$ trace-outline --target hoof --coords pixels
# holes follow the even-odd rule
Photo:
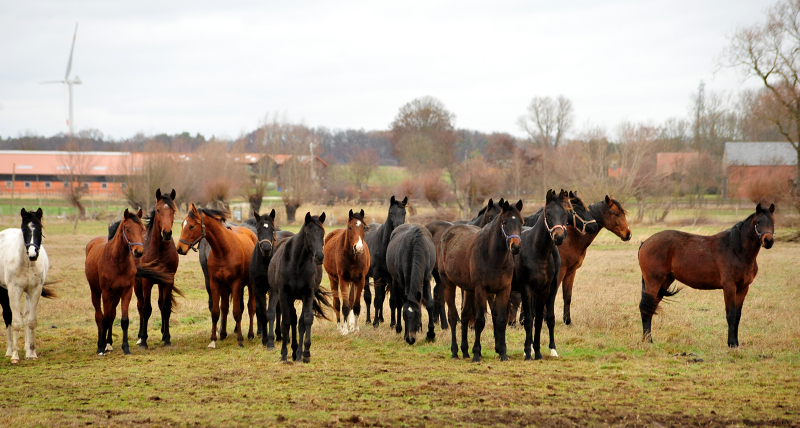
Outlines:
[[[105,352],[97,352],[97,356],[99,357],[103,357],[107,355],[106,354]]]
[[[26,357],[26,360],[31,360],[35,361],[39,359],[37,358],[39,357],[33,356],[29,357]]]
[[[243,346],[244,348],[243,343],[239,342],[238,345],[239,348],[243,348]]]
[[[149,347],[145,344],[146,345],[139,344],[138,348],[141,350],[147,350],[148,348]]]
[[[127,348],[123,348],[123,354],[126,355],[131,355],[131,353],[129,349]]]
[[[527,361],[532,361],[533,359],[531,355],[525,355],[525,356],[524,360]]]
[[[173,345],[171,343],[171,342],[172,341],[165,341],[163,344],[164,347]]]
[[[477,356],[473,356],[471,363],[480,363],[482,358],[476,355]]]
[[[293,364],[294,362],[292,360],[284,359],[280,361],[284,364]]]
[[[550,349],[550,355],[551,357],[558,358],[559,356],[556,350],[557,349]]]
[[[143,339],[139,338],[136,343],[136,345],[141,345],[142,341],[142,340]]]
[[[211,342],[207,347],[207,349],[216,349],[216,341],[211,341]]]
[[[19,359],[16,359],[12,358],[11,360],[11,364],[14,365],[18,364],[19,363]]]
[[[543,358],[541,354],[536,354],[535,358],[533,359],[537,360],[541,360]]]
[[[275,347],[273,346],[267,346],[266,349],[267,347],[267,351],[274,351],[275,349]]]
[[[500,357],[500,361],[508,361],[509,359],[510,358],[506,355],[501,355]]]
[[[435,334],[429,334],[426,336],[426,340],[429,342],[434,342],[435,340]]]
[[[111,344],[107,344],[105,348],[105,351],[108,352],[112,352],[113,350],[113,346]]]
[[[451,357],[451,359],[456,360],[460,359],[459,358],[457,354],[453,354]]]
[[[310,356],[307,357],[305,356],[302,357],[302,362],[305,363],[310,363]]]

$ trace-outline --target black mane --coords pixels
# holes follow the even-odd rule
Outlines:
[[[731,246],[734,250],[740,250],[743,248],[745,239],[744,234],[744,230],[747,226],[758,213],[753,213],[743,220],[735,224],[729,231]]]

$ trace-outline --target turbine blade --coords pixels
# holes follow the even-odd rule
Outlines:
[[[73,55],[78,26],[77,22],[74,34],[73,39],[70,55],[68,63],[67,70],[66,68],[65,80],[69,78],[69,75],[71,70]]]
[[[40,84],[44,84],[61,83],[65,83],[65,81],[61,80],[57,80],[59,81],[47,81],[39,82]]]

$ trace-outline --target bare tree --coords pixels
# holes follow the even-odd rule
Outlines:
[[[126,164],[122,165],[126,185],[122,192],[130,207],[140,207],[148,213],[154,203],[153,196],[157,189],[171,189],[174,183],[176,174],[176,165],[172,158],[166,155],[164,145],[152,144],[145,144],[145,154],[141,156],[131,156]]]
[[[73,235],[76,234],[78,220],[86,217],[86,208],[83,204],[82,199],[85,194],[88,193],[87,182],[88,174],[91,168],[91,159],[79,148],[77,143],[71,141],[66,146],[67,150],[59,159],[61,164],[57,167],[60,172],[58,177],[62,182],[63,189],[62,190],[64,197],[70,206],[75,207],[78,211],[73,226]]]
[[[347,166],[348,175],[353,185],[360,191],[365,190],[371,176],[377,168],[380,160],[377,150],[373,148],[368,148],[356,151],[349,156],[349,163]]]
[[[797,170],[795,183],[800,183],[800,90],[798,86],[800,79],[800,0],[780,0],[766,11],[766,21],[752,26],[737,29],[730,38],[731,43],[723,52],[721,62],[725,65],[737,68],[748,77],[756,77],[769,92],[780,109],[775,109],[769,120],[776,126],[782,136],[793,146],[797,153]]]
[[[530,140],[538,147],[548,149],[557,147],[563,142],[565,135],[571,129],[574,119],[574,115],[571,101],[562,95],[555,99],[548,97],[534,97],[528,107],[528,113],[518,119],[519,126],[530,136]]]

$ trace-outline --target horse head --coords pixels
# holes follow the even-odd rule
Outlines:
[[[125,210],[123,214],[123,218],[118,228],[117,235],[122,234],[122,237],[131,252],[135,258],[139,258],[144,254],[143,237],[145,227],[141,220],[143,213],[140,207],[137,213],[130,213],[128,209]]]
[[[28,257],[30,261],[36,261],[38,258],[42,240],[42,231],[43,227],[41,222],[43,215],[42,209],[40,208],[35,212],[29,212],[22,208],[21,211],[21,215],[22,219],[21,228]]]
[[[390,204],[389,211],[387,219],[387,223],[391,223],[395,227],[399,226],[405,223],[406,211],[406,207],[408,200],[407,196],[401,201],[397,201],[393,195],[390,200]]]
[[[204,215],[197,208],[194,203],[190,203],[189,211],[182,224],[180,237],[176,248],[178,253],[182,255],[187,254],[190,249],[198,250],[194,247],[205,237],[206,232]]]
[[[346,234],[346,238],[348,241],[348,245],[352,248],[354,256],[363,254],[365,249],[364,242],[364,236],[366,229],[366,225],[364,222],[364,212],[363,209],[358,213],[353,213],[352,209],[349,212],[349,216]]]
[[[413,345],[416,341],[417,332],[421,330],[422,325],[421,310],[419,300],[416,301],[409,299],[404,303],[402,311],[404,320],[406,327],[404,338],[409,345]]]
[[[580,235],[591,234],[595,234],[599,232],[600,227],[583,201],[577,196],[577,192],[570,191],[569,194],[570,202],[573,208],[571,217],[568,223],[579,231]]]
[[[253,216],[256,220],[256,236],[258,239],[258,249],[261,253],[261,257],[268,257],[272,256],[272,250],[275,246],[275,210],[272,210],[269,214],[263,215],[258,215],[258,211],[253,211]]]
[[[519,253],[521,244],[520,237],[523,221],[520,212],[524,206],[520,199],[514,206],[507,201],[503,201],[501,211],[497,219],[500,223],[501,228],[508,247],[514,255]]]
[[[562,189],[560,193],[556,194],[554,190],[550,189],[547,193],[545,206],[542,213],[542,217],[543,223],[555,245],[561,245],[567,237],[567,231],[566,227],[569,220],[569,216],[573,209],[567,192]]]
[[[163,241],[168,241],[172,239],[172,226],[174,221],[174,217],[177,210],[174,201],[176,194],[175,190],[173,188],[170,194],[162,194],[159,187],[156,192],[156,202],[151,221],[158,219],[159,232]]]
[[[499,203],[495,204],[491,198],[490,198],[485,208],[481,210],[483,217],[481,224],[481,226],[487,225],[493,221],[495,217],[499,215],[501,211],[503,203],[505,202],[503,198],[500,199]]]
[[[602,207],[604,219],[603,220],[603,226],[619,237],[624,241],[628,241],[632,238],[631,230],[626,218],[626,211],[621,207],[620,203],[606,194]]]
[[[323,248],[325,231],[324,228],[325,214],[324,212],[318,216],[313,216],[309,213],[306,214],[302,230],[297,234],[303,234],[303,244],[306,250],[314,256],[314,260],[317,265],[322,265],[324,261],[324,257]]]
[[[759,203],[756,208],[756,212],[752,222],[756,233],[762,247],[769,250],[774,244],[774,219],[773,215],[775,207],[772,203],[768,209],[762,208],[761,204]]]

